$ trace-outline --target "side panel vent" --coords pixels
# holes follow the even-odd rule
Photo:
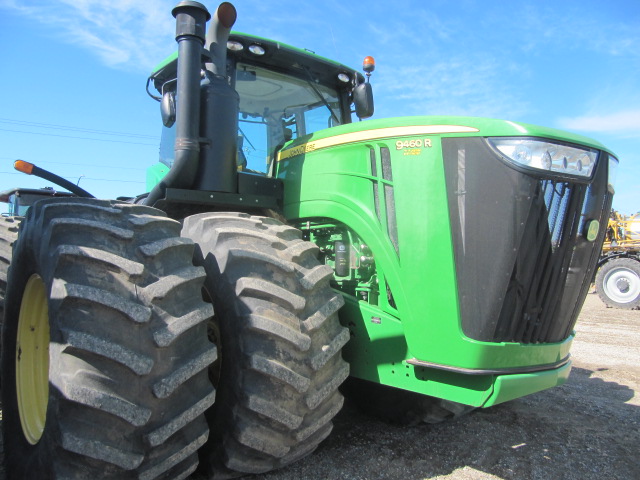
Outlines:
[[[373,181],[373,191],[375,211],[379,221],[382,222],[379,200],[379,188],[378,181]],[[371,148],[370,151],[370,155],[371,175],[374,177],[378,177],[377,159],[375,149]]]
[[[389,147],[381,146],[379,150],[374,147],[370,147],[370,162],[371,174],[375,179],[372,183],[375,211],[380,223],[384,226],[386,223],[387,234],[397,253],[399,256],[399,247],[397,223],[394,194],[393,177],[392,165],[390,151]],[[378,175],[382,172],[382,178]]]
[[[383,180],[385,180],[384,187],[385,206],[387,219],[387,228],[389,237],[398,255],[399,255],[399,249],[397,225],[394,195],[394,188],[392,183],[386,183],[389,182],[393,182],[393,176],[390,152],[389,147],[380,148],[382,168]]]

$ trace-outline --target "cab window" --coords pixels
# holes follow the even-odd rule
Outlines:
[[[314,82],[310,79],[295,77],[248,64],[239,63],[236,67],[235,87],[240,97],[239,128],[239,148],[246,162],[246,169],[261,172],[265,172],[279,150],[286,141],[310,134],[318,130],[342,123],[339,95],[334,89]]]

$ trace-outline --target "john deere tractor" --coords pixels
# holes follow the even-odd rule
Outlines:
[[[331,432],[333,418],[344,404],[340,386],[356,400],[367,394],[367,405],[400,420],[437,421],[477,407],[487,407],[564,383],[569,374],[572,331],[598,261],[613,193],[608,171],[618,162],[609,150],[593,140],[556,130],[519,123],[471,117],[410,117],[357,121],[372,116],[371,58],[365,64],[365,74],[307,51],[262,38],[230,32],[237,15],[231,3],[220,4],[205,34],[209,11],[196,1],[181,1],[174,9],[178,52],[161,63],[148,79],[147,91],[160,102],[163,127],[160,161],[148,171],[149,192],[127,201],[78,197],[41,199],[28,210],[13,248],[7,286],[3,335],[3,390],[5,463],[9,478],[183,479],[197,469],[207,478],[229,478],[276,469],[310,454]]]

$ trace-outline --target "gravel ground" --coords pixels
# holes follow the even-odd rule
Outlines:
[[[640,479],[640,312],[606,308],[595,294],[589,294],[576,328],[578,333],[572,349],[574,367],[568,382],[562,386],[474,413],[444,424],[401,428],[388,425],[363,415],[348,405],[337,417],[333,433],[311,456],[292,466],[269,474],[245,477],[249,480],[282,480],[321,479],[362,480],[391,479],[415,480],[562,479],[575,480],[598,479]],[[0,470],[0,480],[5,480],[4,472]]]
[[[337,418],[334,432],[312,456],[288,468],[265,475],[246,477],[254,480],[334,479],[366,480],[385,479],[421,480],[552,479],[582,480],[591,479],[639,479],[640,472],[640,312],[606,308],[596,294],[589,294],[576,327],[577,336],[572,349],[573,367],[569,380],[565,385],[473,413],[444,424],[397,428],[366,417],[348,406]]]

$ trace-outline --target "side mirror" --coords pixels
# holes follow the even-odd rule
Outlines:
[[[162,97],[161,104],[161,113],[163,125],[168,128],[172,127],[176,119],[176,115],[175,92],[165,92]]]
[[[374,113],[374,103],[371,83],[367,82],[359,84],[354,90],[353,93],[354,102],[356,110],[356,115],[361,119],[370,118]]]

